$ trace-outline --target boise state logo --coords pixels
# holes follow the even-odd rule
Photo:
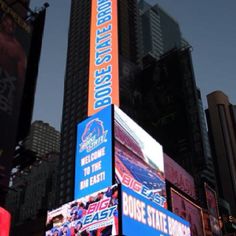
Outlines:
[[[94,149],[108,140],[106,138],[108,130],[104,130],[104,126],[102,121],[97,118],[96,118],[87,123],[84,131],[81,138],[82,139],[82,143],[80,145],[80,152],[84,151],[85,150],[88,152],[92,151]]]

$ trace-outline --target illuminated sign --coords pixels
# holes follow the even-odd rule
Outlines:
[[[101,189],[111,185],[112,183],[112,106],[108,106],[93,116],[78,124],[77,129],[76,157],[75,172],[75,199],[88,195]]]
[[[48,212],[47,217],[46,230],[46,236],[57,235],[70,235],[70,233],[74,235],[90,235],[96,230],[96,236],[109,235],[118,235],[118,185],[114,185],[95,193],[90,195],[76,200],[68,203],[55,210]]]
[[[219,221],[219,216],[217,200],[216,192],[206,183],[205,184],[205,189],[207,204],[209,214],[209,218],[212,232],[217,236],[221,235],[221,233]]]
[[[115,146],[115,174],[120,183],[131,189],[146,198],[163,207],[167,207],[166,200],[166,194],[164,170],[164,166],[162,146],[158,143],[147,133],[123,112],[118,107],[114,106],[115,116],[114,126]]]
[[[0,207],[0,236],[9,236],[10,230],[10,223],[11,217],[10,213],[3,208]]]
[[[169,236],[190,236],[190,230],[189,223],[181,218],[177,216],[165,209],[152,202],[136,193],[130,189],[122,186],[122,227],[123,235],[134,236],[142,235]]]
[[[186,193],[194,199],[196,200],[197,199],[195,190],[195,186],[193,177],[184,169],[168,156],[169,155],[164,154],[164,158],[165,174],[166,180],[173,184],[181,190]]]
[[[171,187],[171,194],[172,208],[172,212],[176,214],[189,222],[190,224],[191,235],[198,236],[202,236],[204,235],[203,224],[203,216],[202,209],[191,201],[173,189]]]
[[[106,106],[113,104],[119,105],[119,88],[118,81],[119,77],[118,72],[118,39],[117,4],[118,6],[117,0],[92,0],[91,24],[90,35],[90,56],[89,79],[89,87],[88,110],[88,116],[92,115]]]

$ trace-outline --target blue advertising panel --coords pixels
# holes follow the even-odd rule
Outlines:
[[[122,229],[123,235],[134,236],[141,236],[145,235],[152,236],[190,236],[190,227],[188,222],[177,216],[171,212],[163,208],[151,201],[128,188],[122,185]]]
[[[108,106],[102,110],[79,124],[78,123],[77,130],[76,157],[75,172],[75,185],[74,198],[77,199],[98,191],[108,186],[112,185],[112,106]]]

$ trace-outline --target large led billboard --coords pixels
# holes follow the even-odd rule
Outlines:
[[[88,108],[88,114],[89,116],[94,114],[106,106],[113,104],[119,105],[119,88],[118,81],[119,77],[118,72],[118,15],[117,10],[118,0],[108,0],[104,1],[98,0],[91,0],[92,8],[91,15],[90,38],[90,53],[89,76],[89,85]]]
[[[172,212],[186,220],[190,223],[191,235],[192,236],[204,236],[203,223],[203,216],[202,209],[191,201],[176,191],[172,188],[171,189],[171,198],[172,208]]]
[[[83,197],[106,187],[112,185],[112,119],[112,106],[109,106],[82,122],[78,124],[77,129],[76,155],[75,168],[75,188],[74,195],[75,199]]]
[[[162,146],[158,143],[147,133],[123,112],[116,106],[114,106],[114,128],[115,150],[115,172],[117,181],[157,204],[163,207],[166,207],[166,193],[165,184],[164,167]]]
[[[151,236],[190,236],[190,230],[189,223],[180,217],[165,209],[130,189],[122,185],[122,235],[133,236],[142,236],[146,235]]]
[[[31,26],[2,0],[0,0],[0,131],[0,168],[3,178],[0,178],[0,185],[7,186],[8,182],[8,173],[11,166],[11,159],[15,145],[17,128],[23,90],[24,89],[27,61],[31,38]]]
[[[207,184],[205,182],[205,186],[206,200],[209,214],[209,218],[212,232],[214,233],[214,236],[219,236],[221,235],[221,231],[219,221],[219,216],[217,200],[216,192]]]
[[[0,207],[0,236],[9,236],[10,231],[10,227],[11,217],[10,213],[4,209],[5,208]]]
[[[165,174],[166,180],[167,180],[175,186],[196,200],[197,198],[196,196],[195,185],[193,177],[183,168],[179,165],[172,159],[168,156],[169,155],[164,154],[164,160]]]
[[[87,236],[91,235],[102,236],[119,235],[118,212],[118,185],[114,185],[107,188],[103,189],[98,192],[82,198],[73,201],[66,204],[57,209],[48,212],[47,216],[46,229],[46,236],[74,235]]]

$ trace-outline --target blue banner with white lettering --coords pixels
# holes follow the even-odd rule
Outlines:
[[[108,106],[102,110],[79,124],[78,123],[77,130],[76,157],[75,172],[75,185],[74,198],[77,199],[98,191],[108,186],[112,185],[112,106]]]
[[[136,193],[132,190],[122,185],[122,229],[123,235],[132,236],[142,236],[146,235],[151,236],[191,236],[189,223],[178,216],[154,203],[146,198]]]

